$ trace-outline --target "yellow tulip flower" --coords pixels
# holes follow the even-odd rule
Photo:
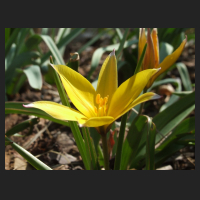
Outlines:
[[[181,54],[184,48],[187,41],[187,35],[186,37],[181,44],[172,54],[168,56],[159,64],[159,45],[157,33],[157,28],[153,28],[152,32],[150,34],[150,29],[148,28],[147,38],[146,39],[145,32],[145,28],[140,28],[139,36],[138,53],[138,61],[142,53],[144,47],[147,42],[147,47],[144,59],[142,65],[141,70],[150,69],[154,69],[161,68],[161,70],[153,76],[147,84],[146,88],[148,89],[152,85],[156,78],[174,64]]]
[[[80,126],[95,127],[100,134],[105,134],[109,131],[112,124],[115,120],[130,110],[130,109],[139,104],[146,101],[159,98],[160,96],[154,93],[150,92],[144,94],[139,96],[142,91],[152,76],[160,70],[158,69],[149,69],[138,73],[127,80],[118,87],[117,67],[117,63],[114,50],[113,50],[104,62],[99,75],[97,88],[96,91],[90,82],[80,74],[68,67],[64,65],[51,65],[56,71],[59,75],[66,91],[69,97],[75,106],[78,110],[73,109],[69,107],[56,103],[48,101],[42,101],[34,102],[23,107],[32,107],[40,109],[44,111],[53,117],[62,120],[73,121],[77,121]]]

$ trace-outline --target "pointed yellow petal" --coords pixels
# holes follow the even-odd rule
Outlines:
[[[114,118],[109,116],[105,116],[103,117],[94,117],[89,119],[83,124],[82,125],[82,126],[93,127],[99,127],[104,125],[111,124],[114,120]]]
[[[150,29],[148,27],[147,42],[147,47],[143,63],[143,70],[148,69],[153,69],[155,66],[155,59],[154,50],[152,38],[150,33]]]
[[[148,82],[149,80],[159,69],[149,69],[140,72],[130,78],[120,85],[120,86],[116,91],[113,96],[110,106],[108,109],[108,116],[112,116],[116,119],[131,102],[137,98],[144,88]]]
[[[95,90],[90,82],[80,74],[66,66],[62,65],[51,65],[57,72],[59,74],[65,89],[69,97],[78,110],[86,116],[89,117],[95,116],[94,106],[94,102],[96,95],[96,94]]]
[[[139,36],[138,51],[138,60],[139,60],[145,45],[147,41],[145,34],[145,28],[140,28],[139,31]]]
[[[62,120],[71,121],[78,121],[78,119],[83,119],[87,120],[87,119],[84,115],[77,111],[73,109],[57,103],[48,101],[38,101],[27,105],[24,105],[24,107],[27,107],[36,108],[40,109],[44,111],[48,114],[55,118]]]
[[[186,39],[184,39],[180,46],[170,55],[166,57],[163,61],[163,62],[158,65],[158,68],[161,68],[161,70],[153,76],[147,85],[147,89],[148,88],[152,85],[156,78],[170,67],[174,64],[181,54],[184,48],[187,41],[187,37],[186,35]]]
[[[154,50],[155,60],[155,68],[157,68],[159,64],[159,45],[157,32],[157,28],[154,28],[152,31],[151,35],[153,43]]]
[[[125,110],[116,118],[118,118],[123,115],[127,112],[132,108],[139,104],[140,104],[149,100],[152,100],[161,98],[161,96],[151,92],[147,92],[149,93],[146,93],[140,96],[130,104],[129,104]]]
[[[102,98],[107,97],[105,96],[109,95],[108,104],[109,106],[109,103],[112,97],[118,86],[117,68],[117,63],[115,55],[115,52],[114,49],[106,59],[103,64],[101,68],[98,80],[98,83],[96,93],[101,95]]]

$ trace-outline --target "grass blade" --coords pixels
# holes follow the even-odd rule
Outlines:
[[[58,42],[57,47],[58,49],[62,48],[62,47],[67,45],[68,44],[83,31],[85,28],[76,28],[72,30],[69,34],[64,37]],[[48,58],[49,60],[49,56],[51,55],[51,52],[49,52],[45,54],[41,59],[41,63],[44,63]],[[62,63],[57,63],[60,64]]]
[[[6,142],[10,142],[10,144],[13,148],[14,149],[23,157],[35,168],[38,170],[52,170],[52,169],[38,159],[29,152],[7,137],[5,137]]]
[[[39,122],[39,119],[37,118],[32,118],[34,119],[30,119],[25,121],[21,123],[16,125],[17,126],[12,127],[11,129],[6,132],[6,136],[9,137],[14,134],[23,130],[32,126],[33,126]]]
[[[181,77],[182,82],[185,90],[188,91],[192,91],[192,85],[188,71],[186,65],[183,63],[177,63],[176,65]]]

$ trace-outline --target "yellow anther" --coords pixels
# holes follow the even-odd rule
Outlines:
[[[100,102],[100,94],[97,94],[96,97],[96,103],[99,104]]]
[[[99,102],[101,103],[99,103],[101,107],[102,105],[103,107],[104,103],[103,98],[100,98]]]
[[[104,97],[104,106],[108,101],[108,97]]]

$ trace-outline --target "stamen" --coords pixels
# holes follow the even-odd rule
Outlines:
[[[103,107],[104,103],[103,98],[100,98],[99,102],[101,103],[99,103],[101,107],[102,105]]]
[[[104,106],[108,101],[108,97],[104,97]]]
[[[96,103],[98,106],[96,107],[95,105],[94,110],[98,117],[99,116],[106,116],[108,108],[107,102],[108,102],[109,95],[105,96],[107,97],[102,98],[100,94],[97,94],[96,97]]]
[[[100,94],[97,94],[96,97],[96,103],[99,104],[100,102]]]

